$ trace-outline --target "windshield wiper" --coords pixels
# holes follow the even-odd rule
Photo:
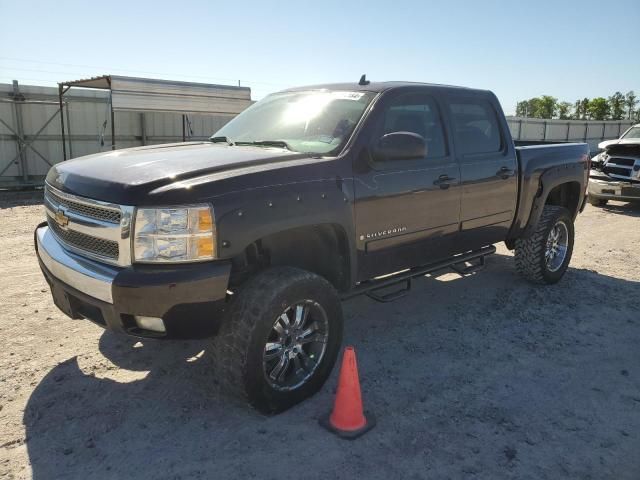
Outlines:
[[[261,140],[263,141],[241,142],[236,142],[235,145],[246,145],[267,146],[286,148],[287,150],[294,151],[291,147],[286,141],[280,140]]]
[[[225,136],[217,136],[213,137],[210,137],[210,141],[213,143],[226,143],[231,146],[234,145],[232,141],[231,141]]]

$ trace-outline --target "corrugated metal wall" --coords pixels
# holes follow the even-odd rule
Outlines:
[[[50,166],[61,161],[63,157],[57,88],[19,85],[24,101],[16,102],[12,101],[14,89],[11,84],[0,84],[0,188],[42,184]],[[65,96],[65,128],[67,132],[67,157],[74,158],[111,149],[111,127],[107,91],[72,89]],[[165,113],[115,112],[116,147],[120,148],[182,141],[183,129],[182,115],[178,113]],[[192,132],[190,140],[205,140],[231,119],[233,115],[188,114],[188,118]],[[24,159],[19,153],[20,136],[28,146],[22,149]],[[49,121],[43,131],[39,131]]]
[[[617,138],[634,123],[630,120],[610,121],[551,120],[514,117],[507,117],[507,121],[514,140],[547,141],[571,141],[588,143],[592,152],[596,152],[598,143],[604,140]]]

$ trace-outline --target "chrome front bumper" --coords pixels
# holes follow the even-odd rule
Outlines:
[[[629,182],[619,181],[609,181],[591,178],[590,178],[588,186],[588,194],[595,198],[628,201],[635,201],[640,200],[640,184],[633,184]]]
[[[41,261],[51,274],[61,281],[77,290],[97,299],[108,303],[113,304],[113,298],[112,287],[113,281],[119,270],[115,268],[81,257],[66,250],[59,244],[48,226],[42,226],[36,230],[37,253]]]
[[[227,291],[231,269],[231,261],[203,262],[157,268],[146,266],[131,266],[122,268],[105,264],[81,256],[64,248],[50,228],[43,224],[34,231],[35,244],[40,265],[51,291],[54,303],[64,314],[73,319],[85,318],[105,328],[139,337],[168,338],[203,338],[217,332],[227,306]],[[137,321],[137,317],[153,317],[162,320],[166,330],[162,332],[148,329]]]

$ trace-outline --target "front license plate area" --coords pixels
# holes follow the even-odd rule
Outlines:
[[[640,187],[623,187],[621,192],[623,196],[636,197],[640,198]]]

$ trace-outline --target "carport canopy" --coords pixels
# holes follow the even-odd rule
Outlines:
[[[151,79],[112,75],[104,75],[90,78],[63,82],[59,83],[59,97],[61,109],[61,123],[64,160],[66,160],[66,149],[64,115],[62,108],[64,94],[72,87],[108,90],[111,118],[112,149],[115,149],[114,111],[165,112],[185,114],[209,114],[235,116],[251,105],[251,89],[246,87]]]

